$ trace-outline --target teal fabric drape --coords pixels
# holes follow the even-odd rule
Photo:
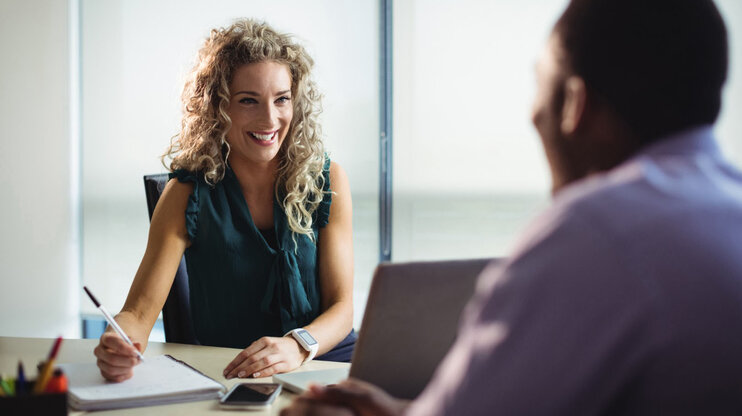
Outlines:
[[[202,175],[184,171],[177,171],[170,175],[180,181],[194,183],[194,189],[186,209],[186,226],[191,245],[185,253],[190,289],[191,309],[196,335],[201,344],[228,347],[243,348],[263,336],[282,336],[289,330],[306,325],[320,314],[320,296],[316,243],[304,235],[292,235],[286,216],[278,200],[274,200],[274,226],[278,248],[271,248],[254,223],[234,172],[228,167],[224,179],[212,187],[205,182]],[[313,228],[316,238],[320,228],[327,224],[331,199],[329,173],[329,158],[326,158],[323,174],[325,179],[323,201],[313,217]]]

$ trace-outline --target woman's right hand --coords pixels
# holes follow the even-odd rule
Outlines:
[[[94,353],[97,358],[97,364],[103,377],[109,381],[120,382],[128,379],[133,376],[133,369],[140,361],[136,352],[137,348],[142,353],[142,346],[139,342],[134,342],[134,347],[128,344],[116,333],[112,331],[106,331],[101,337],[98,344],[94,350]]]

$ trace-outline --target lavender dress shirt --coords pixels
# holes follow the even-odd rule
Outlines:
[[[613,170],[586,178],[559,191],[550,207],[524,232],[508,262],[483,271],[474,297],[463,313],[458,338],[424,392],[408,409],[408,415],[528,415],[667,414],[742,415],[742,174],[722,158],[709,126],[685,131],[649,146]]]

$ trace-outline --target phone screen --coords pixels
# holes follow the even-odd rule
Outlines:
[[[279,384],[267,384],[243,383],[236,386],[222,401],[224,403],[257,404],[265,404],[270,403],[279,387]]]

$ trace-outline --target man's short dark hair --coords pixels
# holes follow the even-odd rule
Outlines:
[[[688,127],[715,122],[721,106],[721,90],[727,75],[728,58],[727,35],[723,20],[712,0],[572,0],[556,25],[554,30],[561,40],[571,70],[584,79],[589,88],[610,104],[644,143]]]

